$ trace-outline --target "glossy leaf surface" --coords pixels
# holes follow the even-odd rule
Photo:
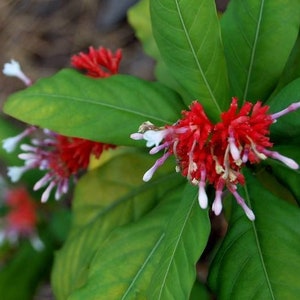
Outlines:
[[[180,116],[180,112],[183,107],[181,100],[175,92],[158,83],[152,83],[134,77],[123,75],[117,75],[103,79],[95,79],[84,76],[73,70],[66,69],[49,78],[39,80],[35,85],[13,95],[7,101],[4,109],[6,113],[16,117],[25,122],[47,128],[65,135],[80,137],[92,140],[116,144],[127,145],[138,144],[129,138],[130,134],[137,131],[139,126],[146,121],[152,122],[156,125],[173,124]]]
[[[277,144],[277,142],[280,144],[300,144],[300,110],[296,110],[285,115],[279,118],[276,123],[272,124],[271,129],[271,136],[272,140]],[[270,113],[276,113],[286,108],[291,104],[295,102],[299,102],[300,86],[300,78],[297,78],[282,89],[277,95],[265,103],[270,106]]]
[[[129,223],[135,222],[148,212],[152,210],[164,197],[168,192],[176,187],[181,185],[182,178],[173,172],[173,164],[171,173],[167,165],[159,171],[150,183],[143,184],[141,179],[144,172],[150,167],[154,160],[149,158],[147,154],[138,153],[134,151],[117,156],[113,158],[98,168],[90,172],[85,176],[80,181],[76,190],[73,208],[74,216],[70,234],[64,246],[59,252],[56,257],[52,278],[52,283],[57,299],[65,299],[75,290],[81,287],[87,283],[91,262],[97,252],[109,235],[114,229]]]
[[[300,6],[298,0],[291,0],[287,1],[283,0],[276,1],[268,0],[231,0],[221,20],[222,34],[227,62],[231,88],[231,95],[236,96],[243,100],[257,101],[258,100],[266,100],[276,85],[283,70],[295,43],[298,35],[300,22]]]
[[[153,33],[162,56],[172,74],[187,92],[190,94],[191,98],[186,100],[186,104],[189,105],[191,101],[197,99],[202,103],[206,110],[207,115],[213,119],[218,120],[220,112],[228,106],[229,97],[228,92],[227,70],[223,53],[223,48],[221,40],[219,24],[214,1],[210,0],[152,0],[150,3],[150,8],[152,20]]]
[[[209,224],[207,213],[199,208],[195,189],[188,187],[189,192],[185,193],[182,199],[182,186],[180,186],[165,194],[163,202],[149,213],[136,222],[117,228],[111,233],[97,252],[91,263],[87,284],[73,293],[70,299],[87,299],[93,297],[100,299],[134,299],[138,298],[155,299],[164,299],[168,297],[174,299],[187,299],[191,291],[195,278],[195,265],[206,243],[209,231]],[[180,281],[180,284],[173,284]],[[186,276],[182,277],[183,272]]]
[[[241,209],[235,205],[226,236],[213,261],[209,279],[209,283],[219,299],[263,299],[297,299],[300,291],[298,283],[300,279],[298,269],[294,267],[300,264],[300,235],[299,222],[300,212],[298,208],[278,198],[263,188],[251,173],[247,172],[247,181],[242,193],[249,205],[254,211],[256,218],[254,222],[249,221]]]

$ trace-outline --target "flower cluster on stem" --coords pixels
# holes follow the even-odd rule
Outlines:
[[[167,158],[172,155],[177,159],[176,171],[181,173],[192,184],[199,187],[198,199],[201,208],[205,208],[209,205],[205,187],[210,183],[215,189],[215,198],[212,205],[212,209],[217,216],[222,212],[222,195],[225,188],[234,196],[237,202],[243,209],[250,220],[255,220],[255,215],[237,191],[237,185],[246,183],[241,169],[246,163],[255,164],[268,157],[279,160],[292,169],[299,169],[298,165],[295,161],[269,149],[272,145],[269,136],[271,124],[277,120],[280,116],[300,108],[300,102],[294,103],[284,110],[275,114],[268,114],[269,107],[259,101],[254,104],[247,102],[239,109],[237,98],[233,98],[229,110],[221,114],[221,121],[214,125],[206,115],[202,106],[197,100],[191,103],[189,111],[183,111],[182,118],[172,125],[167,125],[163,127],[156,127],[148,121],[141,125],[138,132],[131,135],[132,139],[139,140],[143,139],[147,141],[147,147],[152,147],[150,155],[163,150],[164,154],[143,176],[144,181],[150,180],[157,168],[162,165]]]

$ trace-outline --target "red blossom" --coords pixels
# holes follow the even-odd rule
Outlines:
[[[114,53],[110,50],[106,48],[102,47],[96,49],[91,46],[88,53],[86,54],[82,52],[76,55],[72,56],[71,60],[71,64],[76,68],[85,71],[87,75],[92,77],[99,78],[104,78],[118,73],[119,65],[122,57],[122,53],[120,49],[119,49]]]
[[[10,232],[14,232],[18,234],[18,235],[22,235],[27,236],[31,234],[35,231],[37,221],[36,208],[34,201],[28,193],[25,188],[21,187],[22,188],[18,188],[12,189],[7,191],[5,196],[6,204],[9,208],[9,212],[6,217],[7,223],[7,230]]]
[[[241,169],[247,162],[256,163],[268,157],[277,159],[294,169],[299,168],[298,164],[291,159],[285,157],[276,152],[268,150],[272,145],[269,138],[270,126],[277,118],[300,107],[300,103],[295,103],[279,113],[272,115],[268,114],[269,107],[259,101],[255,104],[246,101],[239,110],[237,98],[233,98],[228,111],[222,113],[220,122],[213,125],[206,115],[200,103],[195,100],[190,106],[188,111],[183,111],[181,119],[173,125],[167,125],[161,129],[146,121],[140,128],[140,132],[130,135],[134,139],[147,139],[147,146],[156,146],[149,152],[153,154],[164,149],[165,153],[145,174],[144,180],[149,181],[157,168],[171,155],[175,155],[177,164],[176,169],[193,184],[199,187],[198,199],[201,207],[206,209],[208,201],[205,189],[206,184],[212,184],[216,191],[212,209],[218,215],[222,209],[221,193],[225,187],[231,192],[250,220],[254,220],[254,215],[243,199],[237,192],[237,185],[246,183]]]
[[[68,178],[72,175],[78,174],[81,171],[87,169],[89,164],[91,155],[92,155],[96,158],[99,158],[103,151],[110,148],[114,148],[117,146],[92,141],[84,139],[57,135],[56,138],[56,143],[53,148],[52,154],[49,158],[49,167],[62,177]]]

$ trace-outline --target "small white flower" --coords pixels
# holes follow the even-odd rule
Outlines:
[[[146,182],[150,180],[155,172],[166,160],[170,155],[167,151],[163,156],[156,160],[155,164],[145,173],[142,180]]]
[[[199,204],[202,209],[206,209],[208,204],[208,199],[205,189],[205,183],[204,181],[204,185],[202,181],[201,182],[200,180],[199,185],[198,200]]]
[[[144,135],[143,133],[134,133],[130,135],[130,138],[136,140],[142,140]]]
[[[235,143],[235,139],[232,132],[230,132],[230,136],[228,138],[229,147],[231,155],[234,160],[235,161],[239,161],[240,159],[240,152],[238,148]]]
[[[13,137],[5,138],[7,139],[2,140],[2,148],[7,151],[6,152],[10,153],[14,151],[21,140],[36,130],[36,127],[32,126],[29,127],[24,130],[24,131],[17,135]]]
[[[43,250],[45,247],[44,243],[42,241],[37,235],[34,235],[30,237],[30,241],[32,246],[35,250],[39,252]]]
[[[11,167],[8,167],[8,170],[7,174],[10,178],[12,182],[17,182],[28,169],[28,166],[24,166],[18,167],[19,166],[15,166]]]
[[[0,246],[3,245],[3,244],[5,240],[6,235],[4,230],[0,230]]]
[[[212,212],[213,210],[216,216],[217,214],[217,216],[221,213],[222,209],[222,197],[221,199],[222,194],[222,190],[218,190],[217,189],[216,194],[214,201],[212,205]]]
[[[25,75],[21,69],[20,64],[16,61],[12,59],[10,62],[11,63],[5,63],[3,69],[3,74],[7,76],[14,77],[16,77],[23,81],[26,86],[32,85],[31,84],[31,80]]]
[[[263,150],[263,151],[266,156],[267,154],[267,156],[280,161],[289,167],[289,168],[297,170],[299,167],[298,163],[296,162],[292,159],[288,157],[284,156],[279,153],[275,151],[270,151],[266,149]]]
[[[19,136],[14,136],[16,137],[10,137],[6,139],[5,138],[2,142],[2,146],[5,151],[9,153],[13,152],[16,148],[20,140]]]
[[[148,141],[147,142],[146,145],[147,147],[151,147],[155,145],[157,147],[161,142],[167,134],[169,132],[166,130],[149,130],[145,132],[143,136],[144,140]]]
[[[41,198],[41,202],[43,203],[47,202],[47,201],[49,198],[51,192],[54,187],[55,187],[56,183],[53,181],[50,182],[50,183],[43,193]]]

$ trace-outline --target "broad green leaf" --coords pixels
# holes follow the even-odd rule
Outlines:
[[[277,85],[271,96],[272,97],[274,97],[281,89],[294,80],[298,78],[300,78],[300,36],[299,34],[296,42],[290,55],[286,65]]]
[[[135,30],[135,34],[140,41],[142,42],[144,51],[150,56],[157,60],[161,60],[161,56],[159,51],[155,40],[153,36],[151,23],[150,10],[150,0],[140,0],[137,4],[130,8],[127,14],[128,16],[128,20],[130,24]]]
[[[300,109],[296,110],[298,111],[291,112],[279,118],[276,123],[272,124],[271,128],[271,137],[272,141],[276,142],[283,144],[300,144]],[[270,112],[275,113],[280,111],[286,108],[291,104],[299,101],[300,89],[300,78],[297,78],[285,87],[273,98],[265,103],[270,106]]]
[[[226,300],[243,299],[267,300],[272,299],[298,299],[300,291],[299,283],[300,275],[298,268],[300,264],[300,229],[299,225],[300,209],[276,197],[263,187],[248,170],[246,174],[246,184],[241,192],[254,212],[256,217],[254,223],[248,220],[240,207],[235,206],[231,217],[227,234],[212,263],[209,278],[209,283],[218,299]]]
[[[141,123],[149,121],[157,125],[172,124],[180,117],[180,112],[183,107],[181,100],[175,92],[158,83],[149,82],[127,75],[117,75],[102,79],[89,78],[73,70],[64,69],[52,77],[39,80],[36,84],[21,92],[14,94],[9,98],[4,107],[5,112],[25,122],[47,128],[68,136],[74,136],[109,143],[127,145],[137,145],[136,141],[132,141],[129,137],[131,133],[136,132]]]
[[[205,285],[201,283],[198,281],[196,281],[193,286],[189,300],[210,300],[211,298],[211,297]]]
[[[164,243],[163,255],[160,260],[159,265],[153,277],[149,290],[148,298],[159,300],[170,299],[188,299],[196,276],[196,271],[195,266],[206,245],[210,231],[210,224],[208,216],[208,210],[203,210],[199,207],[198,198],[198,190],[188,183],[183,193],[183,198],[175,213],[173,213],[172,217],[165,230],[166,235]]]
[[[195,190],[190,187],[186,189],[182,199],[182,185],[166,194],[162,203],[148,214],[136,222],[128,224],[114,230],[99,249],[91,263],[87,284],[73,293],[70,299],[89,299],[93,297],[97,299],[109,299],[113,300],[126,299],[188,299],[192,287],[195,280],[195,265],[206,244],[209,232],[209,220],[206,212],[199,208]],[[162,290],[162,294],[157,297],[155,289],[159,286]],[[164,276],[160,278],[162,272]],[[166,291],[169,296],[165,296]]]
[[[221,20],[222,33],[231,87],[231,94],[238,97],[243,101],[247,100],[251,101],[266,100],[275,87],[284,68],[295,43],[299,32],[300,16],[300,6],[298,0],[279,0],[275,1],[271,0],[231,0]]]
[[[169,71],[166,65],[161,56],[155,40],[153,36],[152,29],[150,13],[150,0],[142,0],[132,7],[127,13],[129,22],[135,31],[135,34],[142,44],[144,49],[145,53],[152,57],[156,60],[156,64],[154,72],[157,79],[162,83],[175,90],[179,93],[184,97],[191,99],[189,97],[176,81]]]
[[[65,299],[75,290],[83,286],[86,282],[91,262],[98,250],[101,246],[112,230],[118,227],[138,220],[145,214],[156,206],[158,202],[162,200],[167,193],[172,190],[181,183],[183,179],[174,172],[174,166],[170,167],[166,165],[160,169],[150,182],[145,184],[142,183],[142,174],[153,164],[153,159],[147,154],[134,151],[128,153],[124,153],[111,159],[100,167],[89,172],[79,181],[75,191],[75,198],[73,204],[73,220],[70,234],[63,248],[57,253],[52,274],[52,284],[57,299]]]
[[[208,115],[214,120],[218,120],[220,112],[227,108],[229,99],[227,73],[220,33],[219,23],[214,0],[151,0],[150,5],[150,9],[154,36],[161,54],[174,77],[191,96],[190,100],[185,98],[185,102],[188,106],[192,100],[198,99],[204,106]]]
[[[50,234],[43,231],[42,236],[43,242],[46,246],[43,251],[38,252],[32,247],[29,241],[22,242],[16,252],[12,253],[13,257],[5,262],[1,261],[0,278],[0,291],[1,299],[6,300],[12,300],[16,299],[29,300],[34,299],[34,295],[36,290],[43,280],[45,280],[48,274],[46,272],[51,264],[53,256],[53,240]]]

